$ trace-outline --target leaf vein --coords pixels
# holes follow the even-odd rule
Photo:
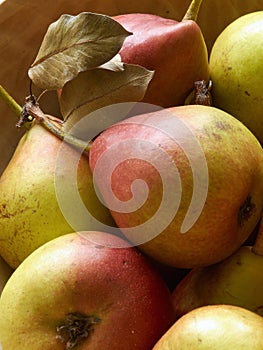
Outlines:
[[[104,92],[100,95],[88,100],[86,100],[78,105],[69,112],[65,119],[66,120],[75,112],[80,108],[89,103],[91,103],[95,101],[110,95],[115,92],[116,92],[121,89],[126,87],[127,86],[133,86],[137,85],[133,82],[139,81],[143,78],[142,75],[141,77],[133,79],[122,85],[117,87],[114,89],[112,89],[106,93]]]

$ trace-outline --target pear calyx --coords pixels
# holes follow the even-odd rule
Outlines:
[[[190,94],[187,97],[184,103],[185,105],[194,104],[212,106],[212,97],[211,93],[212,85],[212,80],[207,81],[203,80],[199,80],[201,81],[195,81],[194,83],[194,87]]]
[[[244,202],[241,206],[238,213],[238,222],[241,227],[245,221],[249,219],[251,215],[254,211],[255,207],[255,205],[252,201],[252,199],[250,195],[248,195]]]
[[[61,342],[66,344],[66,350],[72,349],[86,339],[94,329],[95,325],[100,322],[99,318],[95,316],[87,316],[77,312],[75,313],[71,313],[66,316],[66,319],[63,324],[59,325],[56,329],[58,335],[55,337],[61,341]]]

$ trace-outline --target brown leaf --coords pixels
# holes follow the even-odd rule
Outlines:
[[[98,68],[109,69],[107,70],[118,71],[122,71],[124,70],[123,61],[122,63],[120,54],[117,54],[109,61],[99,66]]]
[[[35,85],[43,89],[54,90],[62,88],[66,82],[76,77],[79,73],[89,69],[95,68],[111,60],[119,51],[126,37],[131,34],[124,29],[117,21],[106,15],[97,14],[89,12],[82,12],[76,16],[72,16],[67,14],[62,15],[58,20],[50,25],[43,40],[36,58],[28,71],[28,75]]]
[[[78,77],[66,84],[63,89],[60,101],[60,107],[62,115],[65,121],[64,126],[64,130],[67,131],[82,118],[92,112],[106,106],[118,103],[127,102],[136,102],[142,99],[149,83],[153,76],[154,72],[146,69],[138,65],[124,64],[124,71],[112,71],[99,68],[97,69],[86,71],[79,74]]]

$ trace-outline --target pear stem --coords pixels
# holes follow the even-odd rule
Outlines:
[[[202,3],[202,0],[192,0],[183,18],[183,21],[189,20],[196,21],[198,16],[200,7]]]
[[[252,248],[253,253],[254,253],[258,255],[262,255],[263,257],[263,216],[262,216],[258,231],[255,242]]]
[[[31,115],[44,127],[49,131],[60,139],[83,151],[89,151],[91,146],[91,142],[87,143],[69,134],[62,131],[58,124],[59,122],[62,123],[62,121],[58,119],[44,114],[40,108],[38,104],[27,102],[26,105],[26,112]],[[11,96],[3,87],[4,86],[0,85],[0,96],[13,111],[21,120],[21,116],[23,109]],[[25,124],[28,129],[28,123],[21,121],[21,124]],[[18,122],[19,126],[20,126],[20,121]]]
[[[18,117],[20,117],[22,109],[22,108],[9,94],[3,87],[4,86],[0,85],[0,96],[5,103],[9,106]]]
[[[63,141],[64,141],[73,146],[83,151],[89,151],[91,146],[91,142],[86,142],[82,140],[77,138],[70,134],[63,131],[59,125],[63,123],[60,119],[49,116],[43,113],[38,104],[32,103],[33,102],[28,102],[26,106],[26,108],[27,112],[31,115],[44,127],[50,132],[56,136]]]

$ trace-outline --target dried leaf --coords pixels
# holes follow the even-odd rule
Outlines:
[[[79,74],[78,77],[66,84],[63,89],[60,101],[60,108],[64,121],[64,131],[68,130],[83,117],[94,111],[106,106],[123,102],[135,102],[139,101],[143,98],[149,83],[153,76],[154,72],[146,69],[138,65],[124,64],[124,71],[112,71],[99,68],[97,69],[86,71]]]
[[[120,54],[117,54],[109,61],[99,66],[98,68],[109,69],[107,70],[118,71],[122,71],[124,70],[124,66],[122,60],[121,62],[121,58]]]
[[[62,88],[65,83],[76,77],[79,73],[89,69],[95,68],[111,60],[119,51],[126,37],[131,34],[122,27],[117,21],[106,15],[97,14],[89,12],[83,12],[75,16],[64,14],[58,20],[50,25],[43,40],[36,58],[28,72],[30,79],[39,87],[43,89],[54,90]]]

